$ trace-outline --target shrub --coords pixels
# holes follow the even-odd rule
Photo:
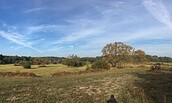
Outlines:
[[[22,66],[23,62],[24,61],[18,61],[14,63],[14,66]]]
[[[80,58],[75,55],[73,55],[69,56],[67,59],[63,59],[62,61],[62,64],[69,66],[76,67],[80,67],[84,65],[84,62],[83,62],[78,59]]]
[[[125,68],[126,67],[126,63],[122,62],[120,62],[116,64],[116,67],[120,69]]]
[[[142,68],[146,68],[146,66],[144,65],[139,65],[136,67]]]
[[[25,77],[38,77],[36,74],[28,72],[23,72],[17,71],[15,72],[0,72],[0,76],[5,77],[12,77],[16,76]]]
[[[23,61],[25,62],[22,62],[22,66],[25,68],[26,68],[30,69],[31,67],[31,63],[27,61]]]
[[[106,70],[110,69],[110,65],[106,62],[102,61],[97,61],[93,63],[91,67],[93,69],[106,69]]]
[[[52,64],[58,64],[58,62],[57,61],[53,61]]]
[[[14,63],[14,66],[22,66],[18,63]]]
[[[41,64],[37,67],[39,68],[44,67],[48,67],[46,65],[42,64]]]
[[[161,68],[161,63],[155,63],[157,64],[153,64],[151,67],[151,68],[152,71],[156,70],[160,70]]]
[[[76,67],[80,67],[84,65],[84,63],[78,60],[76,60],[68,59],[66,65]]]
[[[90,70],[92,68],[89,66],[90,64],[91,63],[87,61],[86,64],[86,70]]]

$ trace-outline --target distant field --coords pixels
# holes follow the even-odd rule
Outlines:
[[[52,64],[48,65],[45,67],[39,67],[38,69],[38,65],[32,65],[32,68],[30,69],[25,69],[21,66],[15,66],[12,64],[9,64],[5,65],[0,65],[0,72],[14,72],[18,71],[23,72],[30,72],[34,73],[39,76],[50,76],[51,73],[60,72],[66,71],[71,72],[76,72],[85,70],[86,67],[70,67],[60,64]]]
[[[11,65],[0,65],[0,71],[14,71],[18,70],[23,71],[33,72],[44,77],[33,78],[13,77],[0,77],[0,103],[106,103],[112,93],[115,97],[117,102],[120,103],[172,103],[172,67],[171,63],[167,63],[163,66],[165,70],[154,72],[148,72],[150,64],[143,66],[139,66],[135,68],[131,67],[126,69],[117,69],[113,68],[107,71],[93,74],[88,74],[75,76],[61,77],[53,78],[47,77],[50,73],[62,71],[69,71],[74,72],[86,69],[85,67],[77,68],[73,68],[58,64],[59,65],[49,65],[49,67],[44,68],[32,69],[23,69],[22,67],[18,67]],[[36,68],[36,66],[32,67]]]

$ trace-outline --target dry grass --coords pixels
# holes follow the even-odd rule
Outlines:
[[[166,69],[156,72],[149,72],[149,65],[145,66],[137,66],[136,68],[120,69],[113,68],[110,70],[103,72],[96,73],[65,77],[65,76],[53,78],[46,77],[50,74],[50,71],[46,74],[43,73],[44,69],[47,70],[54,67],[56,73],[59,68],[63,69],[58,71],[64,71],[63,67],[65,67],[65,70],[68,70],[72,72],[75,72],[80,70],[79,68],[69,68],[62,65],[55,65],[51,67],[42,68],[34,69],[43,71],[39,71],[40,75],[45,75],[44,77],[36,78],[4,78],[0,77],[0,103],[26,103],[24,102],[31,103],[88,103],[106,103],[112,93],[114,95],[118,103],[164,103],[164,102],[168,103],[172,103],[172,74],[171,69]],[[171,66],[167,66],[163,66],[166,67],[171,68]],[[83,68],[80,69],[83,70],[85,69]]]
[[[86,67],[68,67],[64,65],[60,64],[52,64],[48,65],[45,67],[39,67],[38,69],[38,65],[32,65],[32,68],[30,69],[25,69],[21,66],[15,66],[12,64],[8,65],[0,65],[0,72],[14,72],[18,71],[23,72],[30,72],[34,73],[39,76],[48,76],[53,73],[57,72],[61,72],[65,71],[72,72],[84,71]]]

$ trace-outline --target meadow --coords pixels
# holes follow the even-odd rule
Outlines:
[[[110,97],[110,95],[114,95],[118,103],[172,103],[172,63],[164,63],[162,66],[163,70],[157,71],[149,71],[151,63],[147,63],[149,64],[141,65],[131,66],[127,68],[123,69],[112,68],[103,72],[94,73],[88,74],[77,75],[57,77],[50,77],[50,74],[57,72],[61,72],[65,71],[72,72],[84,71],[86,67],[70,67],[60,64],[55,64],[47,65],[47,67],[38,68],[37,65],[32,66],[32,69],[25,69],[19,66],[15,66],[11,64],[9,65],[0,65],[0,72],[14,72],[18,71],[23,72],[32,72],[39,76],[35,78],[27,77],[0,77],[0,103],[105,103]]]
[[[14,72],[18,71],[23,72],[30,72],[34,73],[39,76],[47,77],[51,74],[57,72],[61,72],[65,71],[72,72],[84,71],[86,67],[69,67],[65,65],[61,64],[50,64],[45,66],[47,67],[39,67],[39,65],[32,65],[31,69],[25,69],[21,66],[14,66],[14,64],[9,64],[7,65],[0,65],[0,72]]]

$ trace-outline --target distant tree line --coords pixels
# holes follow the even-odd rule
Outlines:
[[[66,57],[68,58],[64,57],[32,57],[28,56],[30,57],[24,56],[9,56],[0,54],[0,64],[12,64],[19,63],[23,61],[30,61],[30,63],[34,65],[47,64],[60,64],[58,63],[66,64],[63,62],[68,62],[66,61],[70,58]],[[170,57],[159,57],[155,55],[154,56],[148,55],[146,55],[147,61],[150,62],[172,62],[172,58]],[[98,56],[96,57],[85,57],[77,58],[77,60],[81,62],[86,62],[84,63],[88,62],[92,63],[94,62],[102,59],[102,57]]]
[[[96,61],[101,60],[101,57],[100,56],[94,57],[83,57],[81,58],[75,55],[71,55],[67,57],[39,57],[23,56],[9,56],[0,54],[0,64],[14,64],[19,65],[26,61],[31,63],[33,65],[37,65],[52,64],[64,64],[69,66],[72,65],[70,66],[76,65],[76,66],[84,64],[87,62],[88,62],[92,63]],[[73,61],[73,65],[72,63]],[[74,64],[75,63],[77,64]]]
[[[150,62],[172,62],[172,58],[170,57],[169,57],[163,56],[165,57],[159,57],[155,55],[151,56],[152,55],[146,55],[146,57],[149,63]]]
[[[102,48],[102,56],[92,57],[79,57],[76,55],[70,55],[67,57],[40,57],[22,56],[9,56],[0,54],[0,64],[15,64],[16,66],[19,65],[25,64],[26,62],[32,65],[38,65],[43,66],[46,64],[63,64],[69,66],[73,66],[77,67],[82,66],[88,63],[88,62],[91,64],[97,61],[105,60],[108,64],[109,62],[112,66],[116,66],[117,64],[131,62],[136,63],[140,63],[144,61],[153,62],[172,62],[172,58],[170,57],[159,57],[155,55],[154,56],[148,55],[147,56],[143,50],[136,50],[132,47],[121,42],[116,42],[108,44]],[[100,64],[100,62],[96,63],[99,64]]]

